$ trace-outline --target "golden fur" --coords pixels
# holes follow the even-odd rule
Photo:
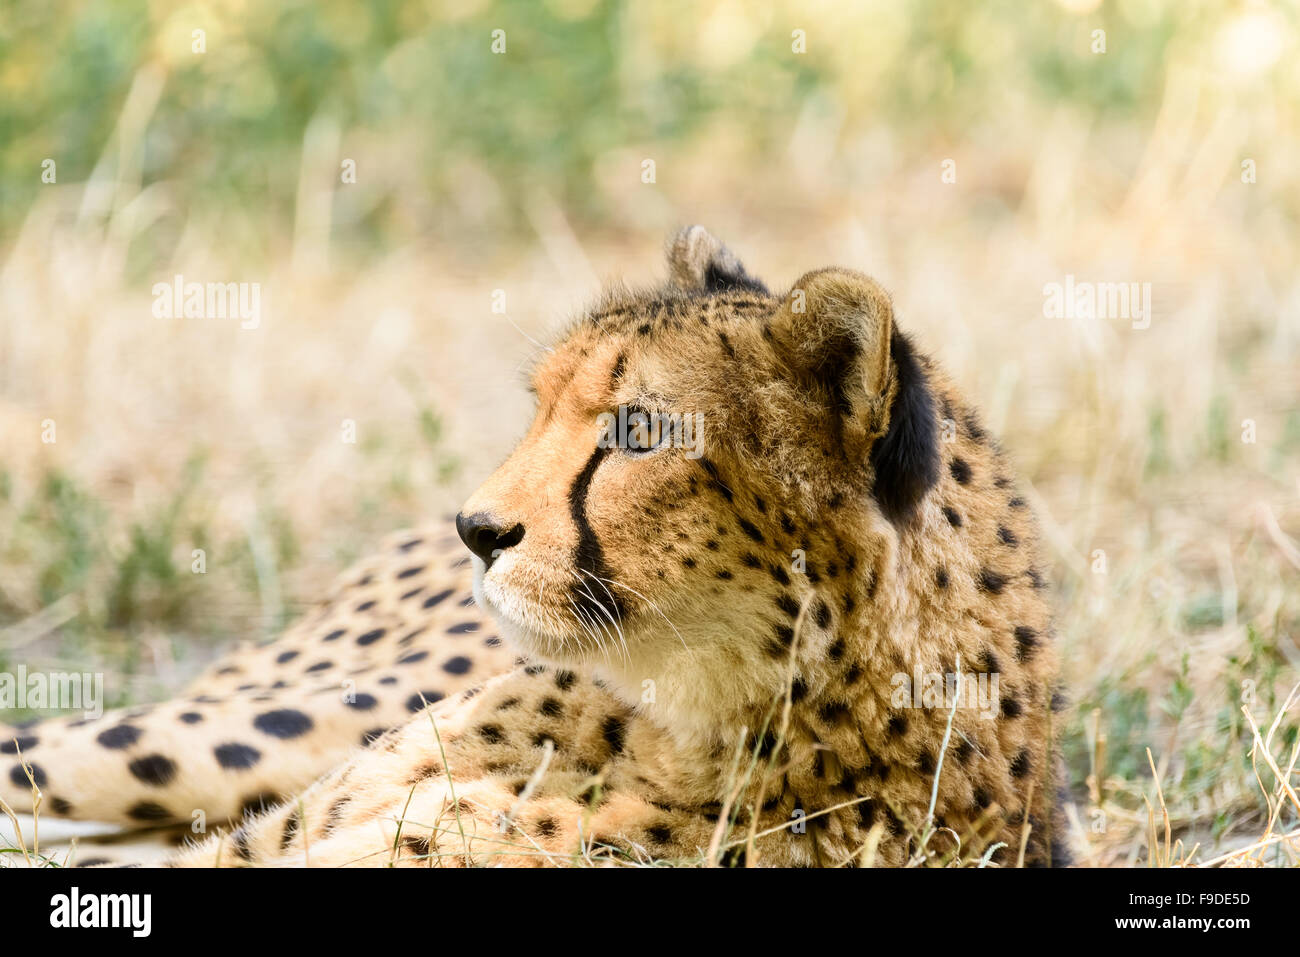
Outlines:
[[[134,717],[110,716],[95,726],[41,725],[27,754],[71,815],[138,821],[141,801],[164,809],[158,820],[185,820],[199,807],[214,821],[235,817],[258,795],[298,795],[180,854],[175,864],[563,864],[586,858],[842,865],[873,849],[875,861],[898,866],[914,855],[1014,863],[1024,835],[1029,864],[1064,863],[1051,725],[1056,663],[1033,522],[1002,454],[948,380],[896,330],[889,298],[870,278],[839,268],[808,273],[785,296],[771,296],[712,235],[694,226],[669,244],[670,284],[651,293],[612,292],[541,359],[534,376],[538,415],[515,451],[464,505],[458,524],[475,557],[453,552],[446,526],[402,539],[353,574],[326,607],[271,645],[234,655],[191,692],[219,702],[171,702]],[[602,446],[600,416],[618,409],[698,415],[702,427],[692,448]],[[941,684],[955,674],[998,679],[992,699],[949,701]],[[243,743],[267,756],[247,769],[222,767],[208,756],[219,743]],[[139,739],[108,753],[93,738],[124,723],[140,728]],[[151,782],[127,766],[154,753],[168,780]],[[406,720],[410,697],[423,689],[447,698]],[[269,709],[305,715],[311,729],[292,734],[301,719],[253,720]],[[361,750],[363,732],[401,725]],[[188,709],[204,716],[191,726],[177,720]]]

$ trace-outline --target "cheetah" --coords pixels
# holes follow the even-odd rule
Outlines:
[[[328,600],[272,644],[231,654],[174,701],[85,721],[52,721],[5,735],[11,766],[0,793],[13,806],[28,795],[27,764],[55,814],[134,824],[188,824],[197,812],[226,826],[174,853],[170,866],[510,866],[640,862],[783,866],[950,864],[1061,866],[1068,862],[1053,715],[1062,709],[1051,613],[1034,520],[1000,447],[945,375],[897,326],[890,298],[872,278],[844,268],[815,269],[776,295],[703,227],[688,227],[668,242],[668,280],[652,290],[611,289],[542,355],[531,378],[538,411],[525,436],[450,522],[398,536],[342,579]]]

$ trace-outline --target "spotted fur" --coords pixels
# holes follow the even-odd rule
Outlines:
[[[513,454],[464,505],[457,526],[471,559],[440,529],[397,540],[348,578],[331,601],[272,645],[232,655],[182,699],[82,727],[39,725],[25,751],[69,814],[133,821],[184,820],[194,807],[242,823],[179,854],[176,865],[552,864],[616,860],[823,865],[852,864],[870,847],[878,863],[902,865],[925,843],[934,857],[1014,863],[1024,838],[1027,864],[1065,863],[1052,726],[1056,662],[1036,531],[1004,455],[941,370],[896,328],[890,300],[871,279],[845,269],[816,270],[775,296],[708,232],[693,226],[669,244],[670,283],[650,292],[613,291],[572,326],[536,367],[537,417]],[[602,447],[598,416],[621,408],[700,414],[704,427],[693,449]],[[999,692],[985,710],[899,701],[899,677],[996,674]]]

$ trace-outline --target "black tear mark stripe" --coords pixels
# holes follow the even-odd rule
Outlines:
[[[578,579],[570,588],[571,598],[582,612],[596,616],[596,623],[606,621],[608,616],[617,619],[623,615],[622,603],[609,584],[613,576],[605,559],[602,546],[586,515],[586,505],[593,477],[600,464],[612,449],[608,447],[597,447],[575,479],[568,493],[570,512],[578,534],[578,540],[573,561],[578,571]]]

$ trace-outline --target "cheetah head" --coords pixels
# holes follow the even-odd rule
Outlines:
[[[856,272],[829,268],[808,273],[784,296],[775,296],[705,229],[691,226],[669,243],[670,281],[652,292],[613,291],[572,326],[542,358],[533,376],[536,417],[514,452],[467,501],[457,519],[458,532],[474,556],[476,600],[499,618],[503,634],[528,654],[565,665],[592,665],[630,704],[663,706],[685,724],[716,723],[718,712],[769,697],[789,672],[793,632],[815,607],[814,626],[859,605],[870,578],[888,561],[937,475],[936,416],[922,365],[894,326],[890,300],[874,281]],[[815,626],[808,641],[799,638],[801,668],[815,670],[827,647]]]

